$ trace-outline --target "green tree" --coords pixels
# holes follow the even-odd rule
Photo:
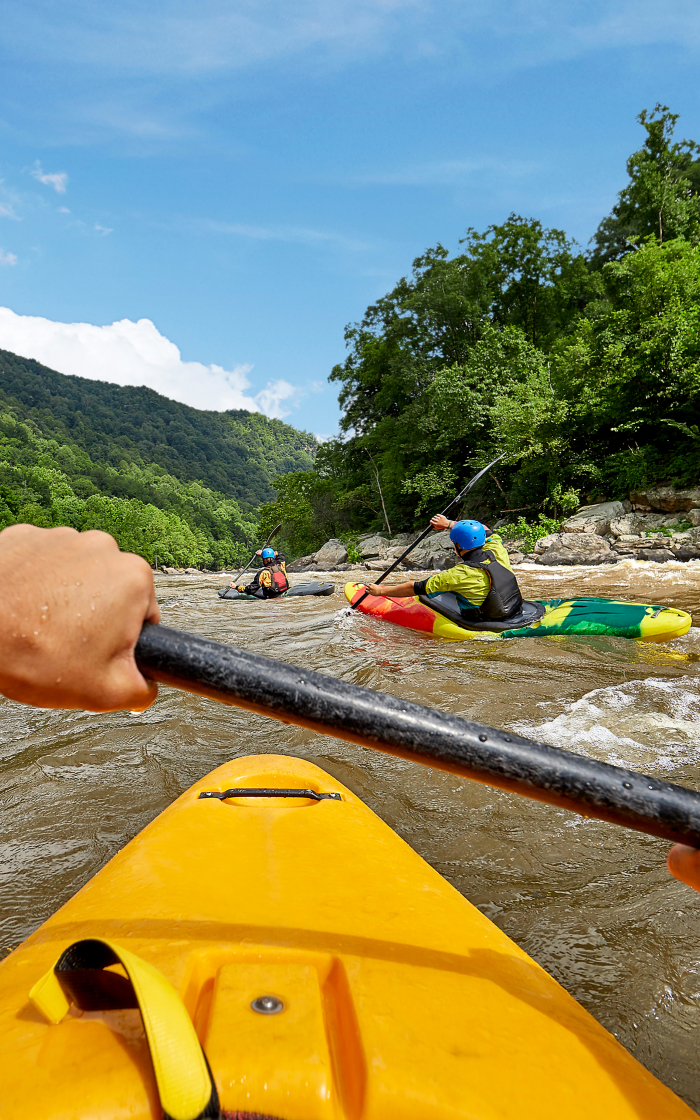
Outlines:
[[[568,423],[571,449],[579,468],[622,496],[632,486],[655,480],[697,481],[697,445],[692,428],[700,413],[700,248],[680,238],[660,245],[652,236],[640,250],[608,264],[601,270],[607,298],[606,312],[583,322],[573,338],[563,341],[553,362],[555,385],[570,404]]]
[[[481,234],[470,228],[466,240],[468,258],[477,263],[485,285],[491,295],[489,313],[493,323],[518,326],[533,345],[546,348],[577,319],[588,303],[599,294],[599,284],[588,269],[583,255],[561,230],[544,228],[539,221],[511,214],[505,223],[491,226]]]
[[[697,238],[700,221],[700,146],[691,140],[672,141],[679,114],[671,113],[668,107],[658,103],[652,111],[643,110],[637,118],[647,134],[643,147],[631,155],[627,162],[628,183],[621,191],[610,215],[602,221],[593,239],[592,263],[599,267],[606,262],[621,258],[646,237],[654,236],[660,244],[678,237]]]

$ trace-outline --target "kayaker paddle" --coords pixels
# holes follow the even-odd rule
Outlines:
[[[274,536],[282,528],[282,523],[279,523],[271,532],[262,547],[263,550],[269,543]],[[258,550],[256,550],[246,566],[236,577],[236,579],[240,579],[242,575],[246,572],[255,559]]]
[[[693,790],[473,722],[254,653],[157,625],[145,624],[136,647],[136,662],[146,677],[241,708],[443,770],[587,816],[597,818],[669,840],[700,848],[700,793]]]
[[[442,512],[442,516],[447,516],[453,509],[466,495],[481,478],[498,462],[506,455],[505,451],[476,474]],[[392,573],[411,551],[433,530],[430,522],[427,527],[387,569],[373,582],[378,584],[384,581],[388,575]],[[363,593],[349,608],[355,610],[369,593],[366,589]]]

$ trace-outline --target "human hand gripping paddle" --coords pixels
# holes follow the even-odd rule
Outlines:
[[[243,574],[249,569],[255,558],[269,543],[276,534],[282,528],[282,523],[279,523],[271,532],[262,547],[262,548],[255,551],[245,568],[236,575],[236,580],[240,580]],[[232,582],[229,586],[235,586]]]
[[[476,474],[442,512],[442,516],[447,516],[458,504],[482,477],[498,462],[505,457],[505,451]],[[382,583],[398,566],[420,542],[428,536],[432,529],[430,522],[427,527],[387,569],[374,581],[375,585]],[[356,609],[370,593],[367,588],[350,606],[352,610]]]

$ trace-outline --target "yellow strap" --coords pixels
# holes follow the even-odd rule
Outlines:
[[[217,1106],[211,1111],[206,1107],[216,1101],[216,1094],[203,1052],[191,1021],[179,996],[165,976],[155,967],[116,943],[103,939],[93,939],[110,948],[123,966],[132,985],[141,1013],[152,1060],[161,1102],[165,1115],[173,1120],[195,1120],[207,1109],[207,1115],[219,1115]],[[30,1000],[51,1023],[59,1023],[69,1010],[69,1002],[60,983],[61,972],[55,972],[55,964],[34,986],[29,994]],[[80,941],[69,949],[80,947]]]

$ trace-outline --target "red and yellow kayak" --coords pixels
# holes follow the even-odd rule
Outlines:
[[[543,970],[335,779],[307,761],[262,755],[232,761],[196,783],[0,965],[1,1098],[3,1120],[140,1120],[213,1116],[291,1120],[623,1120],[692,1120],[695,1114],[641,1065]]]
[[[467,629],[429,607],[416,596],[399,599],[368,595],[357,608],[361,612],[428,635],[450,641],[481,640],[497,640],[505,638],[571,635],[605,635],[657,642],[669,641],[686,633],[692,625],[692,615],[677,608],[590,597],[543,600],[544,612],[542,617],[530,625],[497,633]],[[345,597],[353,605],[364,592],[364,585],[349,583],[345,585]]]

